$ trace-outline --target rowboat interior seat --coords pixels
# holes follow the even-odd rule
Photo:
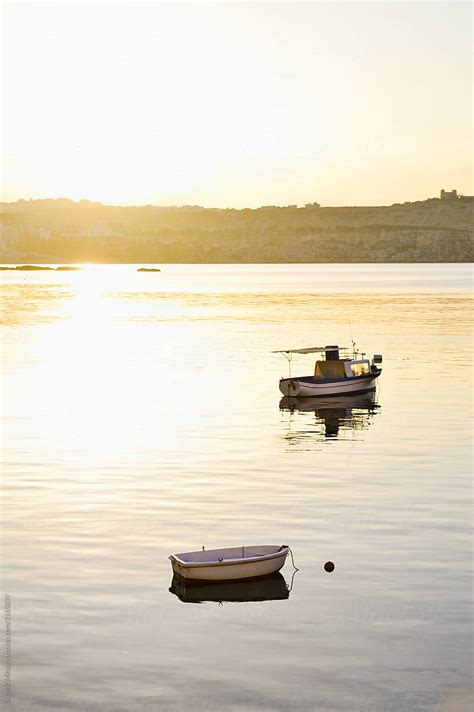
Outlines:
[[[267,556],[276,553],[280,550],[278,546],[247,546],[245,547],[234,547],[225,549],[213,550],[202,550],[177,554],[180,559],[185,562],[213,562],[221,560],[228,561],[234,559],[250,558]]]

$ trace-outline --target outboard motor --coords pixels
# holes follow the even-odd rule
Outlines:
[[[338,345],[331,345],[325,347],[326,351],[326,360],[328,361],[339,360],[339,349]]]

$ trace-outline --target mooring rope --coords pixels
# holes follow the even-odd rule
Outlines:
[[[287,583],[287,588],[289,593],[291,593],[293,586],[294,582],[294,578],[296,574],[299,569],[297,569],[295,568],[292,573],[290,584],[289,586]]]
[[[294,562],[293,551],[292,553],[291,547],[288,546],[288,549],[290,553],[291,557],[292,564],[295,571],[299,571],[299,570],[298,566],[297,568]]]
[[[299,571],[299,568],[295,566],[293,553],[291,547],[288,546],[288,550],[291,556],[291,560],[293,568],[294,569],[292,573],[290,584],[289,587],[287,584],[287,586],[289,593],[290,593],[293,587],[294,579],[296,572]]]

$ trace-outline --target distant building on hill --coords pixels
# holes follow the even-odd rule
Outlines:
[[[451,191],[447,191],[443,189],[441,189],[440,195],[440,199],[443,200],[457,200],[458,198],[457,190],[453,189]]]
[[[1,241],[0,249],[3,248],[2,251],[6,251],[10,248],[14,247],[18,243],[20,235],[19,232],[18,227],[15,225],[6,224],[2,222],[0,225],[0,243]]]

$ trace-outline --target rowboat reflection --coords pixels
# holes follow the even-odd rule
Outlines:
[[[310,436],[321,442],[328,438],[338,438],[346,431],[351,431],[352,435],[368,428],[374,415],[380,407],[376,401],[376,395],[373,391],[368,393],[355,395],[309,398],[283,397],[280,402],[280,410],[290,412],[289,431],[286,438],[294,443],[306,439]],[[308,419],[295,419],[294,413],[308,414],[314,412],[315,420],[311,420],[312,429],[308,431]],[[294,426],[301,423],[305,428],[296,430]]]
[[[290,591],[282,574],[275,573],[268,577],[252,580],[246,580],[217,583],[190,583],[181,577],[174,575],[169,591],[178,597],[181,601],[192,603],[215,602],[221,603],[226,602],[254,602],[272,600],[284,600],[289,598]]]

